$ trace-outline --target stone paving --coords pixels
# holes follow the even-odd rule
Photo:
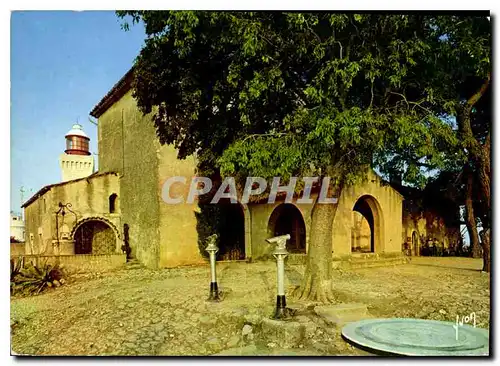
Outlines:
[[[207,303],[210,277],[208,266],[156,270],[149,270],[136,265],[127,265],[122,269],[111,272],[73,277],[63,286],[38,296],[11,299],[11,345],[13,353],[36,355],[317,355],[364,355],[368,354],[349,345],[340,336],[340,327],[314,309],[318,304],[298,303],[288,296],[288,305],[298,311],[293,320],[281,327],[268,319],[273,312],[276,299],[276,265],[271,262],[246,263],[242,262],[218,263],[219,285],[224,297],[221,303]],[[454,321],[456,317],[476,312],[477,326],[489,329],[489,275],[480,272],[481,261],[462,258],[415,258],[411,263],[397,266],[348,270],[334,270],[334,291],[339,304],[355,304],[355,308],[365,309],[370,317],[410,317]],[[286,266],[286,284],[289,291],[299,284],[304,270],[302,265]]]

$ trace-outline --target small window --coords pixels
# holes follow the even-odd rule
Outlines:
[[[109,212],[111,213],[115,213],[116,209],[117,194],[111,194],[109,198]]]

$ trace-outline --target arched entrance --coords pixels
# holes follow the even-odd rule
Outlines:
[[[117,240],[115,232],[106,222],[98,220],[87,220],[79,225],[74,232],[73,238],[75,245],[75,254],[111,254],[116,252],[116,246]]]
[[[219,250],[218,257],[224,260],[244,260],[246,256],[245,249],[245,218],[242,206],[238,203],[231,203],[229,199],[222,199],[217,203],[219,223],[218,221],[219,243],[218,241]]]
[[[412,255],[417,256],[421,255],[420,254],[419,241],[418,235],[416,231],[413,231],[412,236]]]
[[[287,250],[292,253],[306,253],[306,230],[304,221],[301,213],[297,207],[292,204],[284,203],[275,208],[270,217],[268,225],[268,233],[270,237],[288,234],[290,234],[291,238],[287,243]]]
[[[374,197],[366,195],[359,198],[356,202],[353,208],[353,225],[351,235],[351,251],[354,253],[370,253],[377,252],[382,250],[383,237],[382,226],[382,215],[380,206]]]

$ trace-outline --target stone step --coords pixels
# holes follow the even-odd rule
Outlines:
[[[356,268],[388,266],[408,263],[409,259],[403,255],[389,256],[382,256],[375,253],[368,253],[364,254],[358,254],[342,258],[334,258],[332,266],[335,268]],[[307,255],[303,254],[290,254],[285,260],[286,265],[305,265],[306,261]]]
[[[366,268],[379,267],[398,265],[405,264],[409,262],[406,257],[396,257],[394,258],[390,258],[368,259],[356,259],[348,261],[343,261],[338,264],[337,268],[346,269]]]
[[[363,319],[372,318],[368,311],[366,305],[358,303],[346,303],[348,304],[328,305],[319,305],[314,308],[314,312],[328,324],[337,327],[341,327],[350,322],[358,321]]]
[[[141,268],[144,266],[136,259],[131,259],[127,261],[125,265],[127,269],[136,269]]]

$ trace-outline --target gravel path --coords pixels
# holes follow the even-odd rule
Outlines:
[[[217,303],[206,303],[209,287],[209,266],[179,268],[153,271],[132,264],[113,272],[72,277],[66,285],[38,296],[11,299],[11,319],[12,351],[18,354],[45,355],[204,355],[217,354],[274,355],[279,354],[302,355],[361,355],[366,353],[352,347],[341,339],[339,329],[328,326],[315,316],[301,316],[297,321],[315,325],[298,347],[285,350],[254,335],[245,324],[255,324],[257,319],[271,315],[275,302],[275,264],[271,262],[254,263],[218,263],[219,286],[224,293],[224,301]],[[480,272],[481,261],[462,258],[414,258],[410,264],[388,267],[334,271],[334,290],[339,302],[354,302],[366,304],[371,315],[378,317],[410,317],[451,321],[475,311],[478,327],[489,328],[490,280],[488,275]],[[300,266],[286,266],[288,290],[299,284],[304,268]],[[294,306],[293,298],[287,297],[288,302]]]

